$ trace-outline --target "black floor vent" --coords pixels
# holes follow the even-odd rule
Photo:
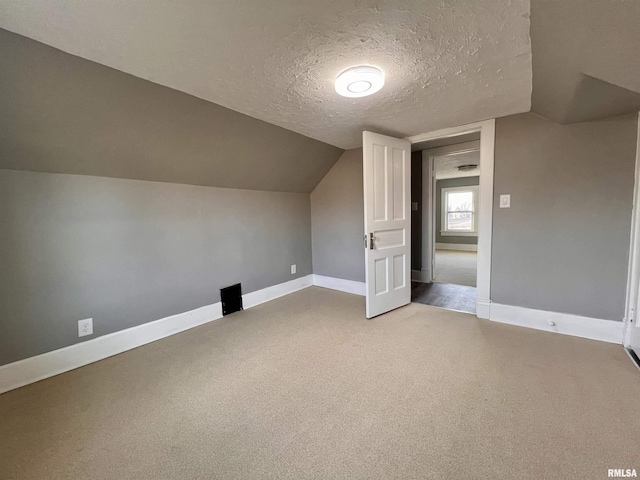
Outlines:
[[[243,310],[241,285],[239,282],[238,284],[223,288],[220,290],[221,296],[223,315],[227,315],[238,311]]]

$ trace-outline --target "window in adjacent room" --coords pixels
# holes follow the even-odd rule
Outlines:
[[[450,187],[442,188],[442,220],[441,233],[448,235],[477,235],[477,210],[478,186],[465,186],[463,187]]]

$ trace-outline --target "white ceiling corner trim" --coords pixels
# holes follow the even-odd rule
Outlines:
[[[500,0],[489,2],[458,2],[450,0],[402,0],[372,4],[348,0],[262,2],[258,0],[203,2],[192,0],[173,2],[115,0],[88,2],[81,0],[22,0],[18,2],[0,2],[0,27],[76,55],[178,90],[342,148],[361,146],[361,130],[372,130],[402,137],[530,110],[532,82],[528,0]],[[351,99],[338,96],[332,85],[337,74],[346,68],[357,64],[373,64],[385,71],[385,88],[370,97]]]

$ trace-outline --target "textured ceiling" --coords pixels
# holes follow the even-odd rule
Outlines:
[[[576,123],[640,110],[640,55],[637,50],[640,45],[640,0],[531,0],[531,33],[533,57],[533,83],[532,108],[534,112],[560,123]]]
[[[350,0],[209,1],[111,0],[107,1],[65,0],[0,1],[0,26],[81,57],[181,91],[342,148],[361,146],[361,133],[364,129],[403,136],[529,110],[532,82],[528,0],[496,0],[489,2],[468,2],[449,0],[396,0],[391,2]],[[342,69],[360,63],[378,64],[387,74],[386,86],[376,95],[359,99],[345,99],[334,93],[333,80]]]
[[[468,152],[443,156],[434,157],[434,166],[437,180],[454,178],[478,176],[480,173],[479,169],[475,169],[471,171],[460,172],[457,166],[474,164],[479,166],[480,160],[480,155],[479,151],[474,151],[472,152]]]

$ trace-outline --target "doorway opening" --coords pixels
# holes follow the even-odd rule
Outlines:
[[[476,314],[479,199],[480,171],[480,131],[468,134],[432,140],[412,145],[412,302]]]
[[[477,194],[477,205],[471,206],[471,210],[446,211],[444,215],[452,220],[447,224],[449,230],[462,230],[470,223],[477,231],[477,258],[475,302],[475,314],[480,318],[489,319],[491,311],[490,289],[491,283],[491,246],[493,202],[493,173],[495,138],[495,119],[484,121],[413,136],[402,139],[365,131],[363,138],[364,226],[366,317],[371,318],[412,302],[412,279],[419,283],[433,283],[436,246],[435,234],[422,235],[422,225],[432,226],[430,232],[434,232],[435,212],[432,208],[421,208],[436,201],[428,197],[436,194],[431,181],[421,182],[424,172],[433,179],[435,174],[432,168],[422,168],[423,154],[419,153],[413,157],[421,164],[415,169],[423,173],[412,178],[412,151],[416,152],[474,141],[480,144],[472,150],[479,150],[479,169],[484,173],[480,177]],[[420,217],[420,228],[414,227],[414,222]],[[412,198],[412,194],[421,190],[421,195]],[[457,202],[459,209],[464,202]],[[413,238],[416,234],[423,238]]]

